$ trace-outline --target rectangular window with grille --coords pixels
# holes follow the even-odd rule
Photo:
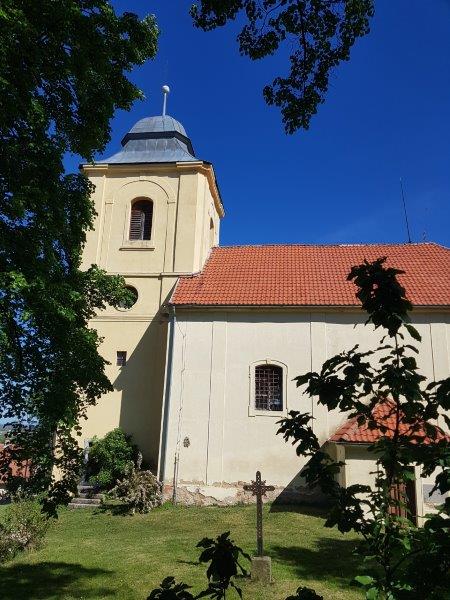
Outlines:
[[[273,365],[260,365],[255,368],[255,409],[269,411],[283,411],[283,371],[281,367]]]
[[[127,352],[125,351],[117,351],[117,355],[116,362],[117,366],[125,366],[127,361]]]

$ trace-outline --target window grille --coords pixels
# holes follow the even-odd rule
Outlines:
[[[283,372],[281,367],[270,365],[260,365],[255,368],[255,409],[259,410],[274,411],[283,411],[283,406],[282,382]]]
[[[117,358],[116,362],[117,366],[125,366],[127,361],[127,352],[125,351],[117,351]]]
[[[150,240],[151,236],[153,212],[153,203],[148,200],[139,200],[134,202],[131,209],[130,225],[129,240]]]

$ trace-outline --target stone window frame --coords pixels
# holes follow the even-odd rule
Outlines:
[[[275,359],[265,358],[251,363],[249,367],[249,398],[248,417],[265,417],[278,418],[286,417],[289,411],[287,393],[288,369],[287,365],[284,363]],[[282,368],[282,396],[283,408],[279,411],[273,411],[256,409],[255,404],[255,394],[256,388],[255,383],[255,376],[256,368],[257,366],[273,365]]]
[[[154,235],[158,209],[155,200],[146,195],[133,196],[127,203],[126,208],[126,213],[123,234],[122,244],[119,250],[154,250],[155,248]],[[146,200],[152,203],[152,212],[151,235],[149,240],[129,240],[132,207],[134,203],[142,200]]]

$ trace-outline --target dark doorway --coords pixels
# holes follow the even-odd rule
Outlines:
[[[417,526],[417,502],[416,487],[416,483],[415,479],[407,480],[405,487],[407,508],[409,513],[409,519]]]
[[[391,514],[395,514],[401,517],[407,518],[412,521],[416,526],[417,522],[417,506],[416,483],[415,479],[407,479],[407,481],[395,482],[391,487],[391,498],[398,503],[391,507]],[[413,473],[413,469],[409,470]]]

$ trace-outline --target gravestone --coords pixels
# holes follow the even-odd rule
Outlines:
[[[257,518],[256,528],[257,538],[257,556],[252,557],[251,566],[251,578],[255,581],[260,581],[264,583],[270,583],[272,579],[271,576],[271,557],[264,556],[263,541],[263,504],[262,499],[268,491],[272,491],[276,488],[272,486],[267,486],[265,481],[261,480],[261,471],[256,471],[256,480],[249,484],[244,485],[244,491],[251,491],[256,498]]]

